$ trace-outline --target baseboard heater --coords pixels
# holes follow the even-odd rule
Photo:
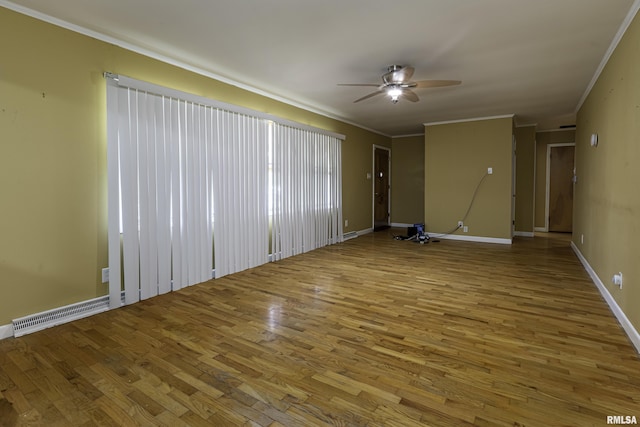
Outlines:
[[[350,231],[352,232],[344,233],[343,236],[343,241],[345,241],[354,238],[358,237],[358,233],[355,231]]]
[[[14,332],[14,336],[18,337],[83,318],[109,310],[109,296],[100,297],[82,302],[73,304],[12,320]]]

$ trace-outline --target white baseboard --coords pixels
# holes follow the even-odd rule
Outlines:
[[[640,334],[634,327],[624,313],[604,284],[577,247],[574,242],[571,242],[571,246],[587,272],[614,314],[639,354],[640,352]]]
[[[0,326],[0,340],[2,340],[8,338],[15,336],[14,335],[13,325],[11,324],[7,324],[9,325],[4,325]]]
[[[475,236],[453,234],[441,235],[435,233],[431,233],[427,232],[431,238],[440,239],[444,239],[464,241],[477,242],[484,243],[505,244],[512,245],[512,239]]]
[[[525,237],[534,237],[536,233],[532,232],[520,231],[515,231],[514,234],[514,236]]]
[[[359,236],[371,233],[373,233],[374,229],[372,228],[367,228],[369,229],[365,229],[358,231],[357,230],[357,235]]]

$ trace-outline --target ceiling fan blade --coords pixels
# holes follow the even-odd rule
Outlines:
[[[441,87],[458,85],[462,83],[461,81],[457,80],[424,80],[420,81],[417,81],[415,87],[420,88],[424,88]]]
[[[400,96],[401,99],[405,99],[412,102],[417,102],[419,101],[419,97],[414,92],[409,89],[404,88],[406,89],[402,89],[402,93]]]
[[[379,84],[361,84],[355,83],[353,84],[336,84],[339,86],[359,86],[374,87],[378,87],[381,85]]]
[[[379,90],[378,91],[371,93],[352,102],[356,103],[372,97],[380,94],[384,93],[383,91]]]
[[[400,68],[396,69],[391,69],[390,71],[383,75],[383,81],[388,84],[391,83],[400,83],[409,82],[414,72],[414,68],[410,66]],[[393,66],[389,68],[393,68],[397,66]]]

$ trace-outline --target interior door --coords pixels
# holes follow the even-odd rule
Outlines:
[[[384,229],[390,227],[390,213],[389,205],[390,179],[389,175],[390,167],[389,163],[390,159],[390,155],[387,149],[376,147],[374,151],[374,230]]]
[[[549,225],[548,230],[551,232],[572,232],[573,200],[574,152],[575,154],[575,146],[558,146],[556,147],[550,147],[549,194]]]

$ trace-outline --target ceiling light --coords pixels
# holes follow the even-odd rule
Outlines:
[[[387,90],[387,94],[390,96],[393,103],[397,103],[398,101],[399,96],[402,94],[402,90],[396,86],[392,86]]]

